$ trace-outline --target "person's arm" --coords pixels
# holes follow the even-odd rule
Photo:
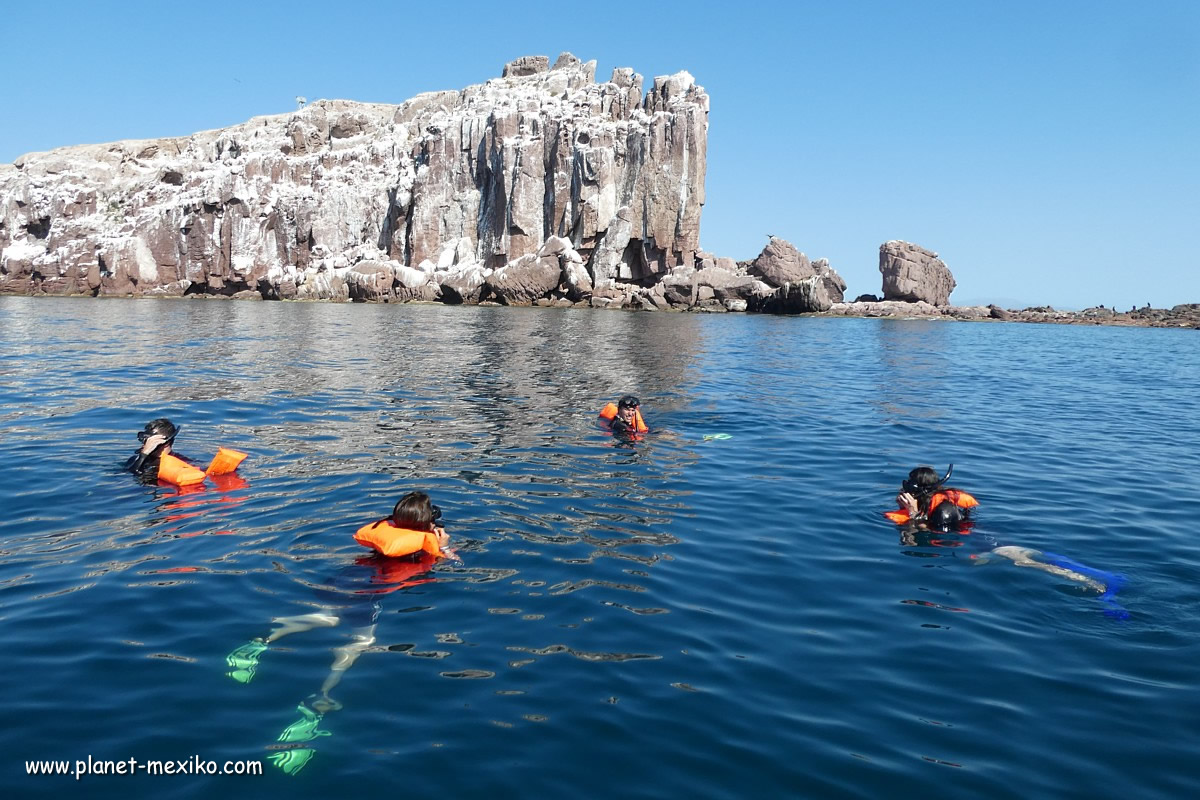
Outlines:
[[[899,507],[908,514],[909,518],[915,520],[920,516],[919,509],[919,505],[915,497],[911,493],[903,492],[897,495],[896,500]]]
[[[147,438],[138,452],[128,460],[126,467],[128,471],[138,473],[142,472],[146,465],[146,463],[162,445],[168,441],[166,436],[156,434]]]

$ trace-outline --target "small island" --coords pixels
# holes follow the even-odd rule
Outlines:
[[[846,302],[846,284],[825,259],[811,260],[783,238],[771,237],[759,256],[744,262],[700,250],[700,220],[704,203],[709,97],[687,71],[646,80],[630,68],[615,68],[607,82],[595,81],[596,64],[563,52],[552,65],[546,56],[521,57],[504,66],[501,76],[462,90],[425,93],[398,105],[323,99],[281,115],[258,117],[237,126],[180,137],[70,147],[26,155],[0,168],[0,294],[164,297],[524,305],[665,311],[738,312],[1186,327],[1200,329],[1200,304],[1118,311],[1101,307],[1070,312],[1038,307],[1019,310],[950,304],[955,279],[935,252],[905,241],[887,241],[878,248],[882,291]]]

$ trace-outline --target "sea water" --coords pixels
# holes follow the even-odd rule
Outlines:
[[[1174,798],[1198,795],[1200,546],[1200,339],[1194,331],[947,322],[429,306],[6,298],[0,298],[0,610],[4,648],[0,783],[7,796],[78,794],[91,797],[340,796],[398,791],[413,797],[1105,797]],[[342,707],[324,714],[311,740],[279,742],[320,687],[351,631],[340,624],[282,638],[263,654],[249,684],[230,679],[226,654],[272,629],[271,618],[322,611],[320,586],[366,553],[351,536],[414,488],[431,493],[459,555],[381,595],[374,641],[330,694]],[[140,484],[121,468],[145,422],[163,415],[184,426],[174,448],[203,466],[220,445],[248,452],[236,482],[189,492]],[[951,482],[982,501],[970,532],[906,537],[883,517],[911,467],[955,465]],[[1118,618],[1088,587],[1001,560],[971,559],[1000,544],[1044,549],[1125,577]],[[261,763],[263,775],[201,775],[181,764],[174,775],[29,775],[27,761]],[[627,392],[638,395],[652,434],[638,443],[615,440],[595,425],[597,409]],[[271,757],[293,748],[314,751],[298,773],[284,772]]]

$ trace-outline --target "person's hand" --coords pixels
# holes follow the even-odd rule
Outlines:
[[[145,441],[141,450],[142,454],[151,454],[159,447],[168,441],[168,437],[160,434],[155,434],[148,437]]]
[[[443,528],[435,526],[433,531],[437,539],[438,545],[443,550],[447,549],[450,541],[450,538]]]
[[[918,512],[918,505],[914,496],[907,492],[903,492],[897,495],[896,500],[899,506],[905,510],[911,516],[915,516]]]

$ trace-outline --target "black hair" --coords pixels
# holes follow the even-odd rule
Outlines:
[[[903,489],[918,499],[929,497],[938,489],[942,482],[941,478],[931,466],[920,466],[910,471],[908,478],[903,483]]]
[[[619,409],[630,408],[637,408],[640,406],[640,402],[637,397],[630,395],[625,395],[619,399],[618,404],[617,403]]]
[[[403,496],[394,507],[391,517],[392,521],[395,526],[412,530],[432,530],[436,521],[441,517],[441,511],[437,506],[432,504],[428,494],[420,491],[413,491]]]
[[[138,441],[144,442],[152,436],[158,435],[165,436],[168,442],[173,440],[178,433],[179,427],[174,425],[168,418],[157,418],[146,424],[143,430],[137,434]]]

